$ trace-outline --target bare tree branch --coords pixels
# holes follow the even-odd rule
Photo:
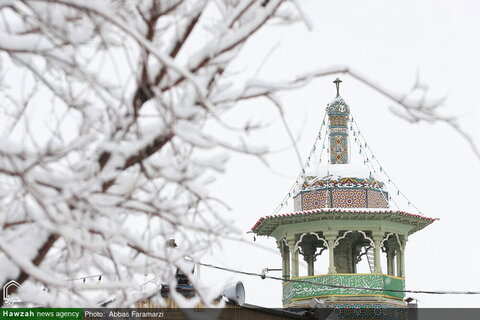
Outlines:
[[[427,100],[428,88],[417,80],[409,93],[396,94],[348,67],[331,67],[308,73],[286,82],[244,81],[235,87],[230,67],[242,53],[245,43],[271,22],[291,23],[301,20],[310,25],[298,3],[284,0],[240,1],[147,0],[139,1],[14,0],[0,5],[0,104],[6,128],[0,139],[0,177],[6,190],[0,190],[0,235],[0,285],[15,280],[31,292],[24,305],[89,306],[107,305],[117,307],[131,307],[141,296],[141,285],[132,280],[146,274],[157,283],[175,285],[175,270],[187,270],[184,257],[189,255],[196,262],[223,238],[235,238],[235,228],[225,214],[228,204],[210,194],[209,184],[223,173],[229,154],[238,152],[256,157],[266,165],[265,155],[270,151],[263,145],[255,145],[248,135],[251,130],[262,128],[246,119],[237,119],[240,125],[227,123],[224,113],[248,99],[265,98],[275,106],[301,164],[294,136],[283,113],[284,108],[277,92],[300,88],[315,78],[342,73],[347,74],[396,103],[395,113],[409,121],[445,122],[465,138],[480,159],[480,153],[471,136],[461,128],[455,118],[440,115],[438,108],[444,100]],[[208,306],[212,296],[198,280],[191,278],[201,302]],[[101,284],[78,283],[78,279],[97,274],[103,275]],[[49,302],[35,301],[36,293],[47,285]],[[96,291],[105,297],[94,302],[81,292],[86,289]],[[174,252],[166,243],[172,237],[182,244]],[[208,125],[219,125],[218,134],[207,133]],[[419,90],[423,93],[420,99],[411,99],[412,93]]]

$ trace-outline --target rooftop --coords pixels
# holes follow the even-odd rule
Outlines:
[[[410,225],[413,227],[409,233],[411,234],[424,228],[438,219],[410,213],[403,211],[380,208],[376,209],[360,208],[319,208],[317,209],[267,216],[260,218],[252,228],[251,230],[258,235],[265,235],[269,236],[276,228],[282,225],[325,220],[364,220],[391,221]]]

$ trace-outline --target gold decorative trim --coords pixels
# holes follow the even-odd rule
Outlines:
[[[291,301],[298,301],[315,298],[326,297],[362,297],[379,296],[396,300],[403,301],[403,298],[399,298],[391,296],[379,294],[362,294],[358,295],[347,294],[343,295],[319,295],[307,297],[291,299]]]
[[[299,279],[314,278],[335,275],[355,276],[358,275],[380,275],[385,276],[391,278],[402,280],[404,280],[406,279],[402,277],[392,276],[387,274],[379,273],[335,273],[331,274],[327,274],[308,276],[290,278],[294,280]]]

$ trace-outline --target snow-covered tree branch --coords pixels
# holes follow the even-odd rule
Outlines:
[[[454,119],[442,117],[436,111],[441,102],[409,101],[407,96],[398,96],[346,67],[327,68],[297,78],[291,82],[277,83],[253,79],[233,88],[231,84],[233,75],[225,71],[240,53],[246,41],[272,21],[293,22],[306,18],[295,2],[278,0],[215,0],[145,0],[141,1],[11,0],[0,2],[0,106],[3,132],[0,137],[1,210],[0,215],[0,285],[14,279],[22,285],[23,303],[46,306],[96,306],[108,300],[110,306],[128,306],[143,297],[140,278],[147,274],[153,274],[157,283],[173,283],[175,267],[188,272],[183,256],[200,259],[216,241],[235,232],[229,220],[222,215],[228,206],[208,193],[208,184],[222,173],[230,152],[240,152],[262,158],[269,150],[248,140],[249,124],[237,128],[223,120],[222,114],[245,99],[266,98],[278,109],[284,108],[273,96],[278,91],[297,88],[314,78],[340,73],[347,73],[396,102],[402,111],[402,116],[413,121],[445,121],[457,128]],[[198,299],[208,305],[215,296],[192,278],[198,290]],[[102,282],[91,285],[72,280],[91,274],[103,274]],[[210,122],[216,123],[227,133],[213,135],[203,128]],[[176,238],[182,245],[176,249],[165,246],[166,240]]]

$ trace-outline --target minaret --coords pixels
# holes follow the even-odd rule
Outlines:
[[[333,82],[336,84],[337,94],[336,98],[327,106],[327,111],[329,122],[330,160],[331,164],[345,164],[349,163],[348,144],[348,123],[350,111],[349,107],[342,98],[339,93],[339,86],[342,81],[338,78]]]
[[[308,308],[314,299],[320,300],[324,305],[343,310],[351,308],[364,309],[367,313],[357,315],[362,319],[368,319],[372,309],[386,307],[406,307],[404,290],[406,269],[405,255],[406,245],[409,236],[433,223],[436,219],[390,208],[388,193],[379,177],[373,176],[365,166],[359,166],[366,170],[366,174],[359,171],[357,166],[350,162],[348,151],[348,128],[350,108],[340,95],[339,88],[341,80],[335,80],[337,95],[328,105],[326,110],[329,121],[330,162],[326,176],[322,173],[312,176],[307,176],[299,191],[294,196],[294,212],[267,216],[259,219],[252,229],[253,233],[259,236],[267,236],[275,238],[281,255],[284,284],[283,289],[283,305],[287,308]],[[329,267],[325,270],[319,270],[315,263],[318,259],[325,259]],[[300,257],[307,263],[307,274],[300,274],[299,267]],[[369,273],[358,273],[358,267],[361,262],[369,269]],[[340,319],[350,319],[339,314]]]

